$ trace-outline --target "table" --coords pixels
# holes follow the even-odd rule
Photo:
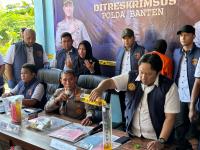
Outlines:
[[[49,146],[52,138],[47,135],[47,133],[37,131],[25,128],[22,124],[22,130],[19,135],[0,130],[0,140],[3,141],[8,142],[14,145],[18,145],[22,146],[24,150],[55,150],[55,149]],[[140,150],[146,149],[146,144],[149,140],[138,138],[134,138],[128,142],[127,143],[120,146],[117,150],[134,150],[134,144],[140,144],[141,146]],[[55,115],[53,116],[57,117],[68,120],[68,121],[73,122],[80,123],[80,121],[78,120],[72,119],[65,116]],[[113,134],[122,137],[120,136],[124,136],[127,134],[125,132],[117,130],[113,130]],[[6,115],[5,114],[1,114],[0,117],[0,119],[6,121],[6,122],[10,122],[10,118]],[[171,150],[176,149],[173,147],[166,147],[166,150]],[[65,142],[72,145],[74,144],[70,142],[69,142]],[[83,150],[80,148],[78,148],[78,150]],[[45,113],[41,114],[44,115],[44,114]]]
[[[142,138],[138,138],[136,137],[126,143],[115,149],[117,150],[146,150],[147,148],[146,146],[147,144],[150,140]],[[174,145],[165,145],[165,146],[164,150],[175,150],[176,148],[176,146]],[[138,147],[138,149],[136,148],[136,144],[140,146],[140,149]]]

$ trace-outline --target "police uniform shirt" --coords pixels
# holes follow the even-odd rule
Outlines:
[[[181,61],[180,68],[180,73],[178,83],[178,90],[180,98],[181,101],[184,102],[190,102],[190,94],[188,81],[187,70],[187,66],[188,68],[187,64],[186,53],[185,53]]]

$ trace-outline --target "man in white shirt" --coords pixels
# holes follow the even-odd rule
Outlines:
[[[126,109],[125,113],[126,119],[126,129],[129,135],[132,136],[142,137],[153,140],[147,144],[147,149],[154,150],[159,150],[164,147],[164,143],[172,141],[172,132],[176,116],[176,115],[180,110],[180,105],[178,93],[176,84],[171,80],[159,74],[162,68],[162,61],[157,54],[144,54],[139,61],[139,73],[138,77],[134,72],[125,73],[103,81],[99,84],[97,88],[92,91],[89,98],[93,101],[101,96],[102,92],[108,89],[116,89],[120,91],[126,91]]]
[[[140,58],[145,52],[145,48],[137,44],[133,29],[127,28],[125,28],[122,32],[121,36],[122,40],[123,46],[119,48],[116,57],[116,62],[115,71],[115,75],[119,75],[124,73],[128,73],[129,71],[133,71],[137,73],[138,73],[138,61]],[[125,108],[124,97],[125,99],[125,94],[122,90],[122,92],[119,92],[120,101],[121,109],[123,115],[122,116],[123,121],[125,122],[124,114]]]
[[[46,65],[48,65],[48,59],[46,54],[41,45],[35,42],[36,38],[36,35],[34,30],[30,29],[25,29],[24,33],[24,37],[23,41],[20,41],[12,45],[11,46],[9,49],[5,58],[5,72],[8,82],[9,88],[14,88],[16,84],[20,81],[20,73],[22,65],[26,63],[35,64],[37,69],[37,70],[42,68]]]
[[[181,103],[180,112],[177,116],[176,122],[175,125],[175,137],[181,148],[182,145],[184,149],[193,147],[192,148],[192,149],[197,150],[198,140],[198,135],[196,126],[191,123],[190,122],[188,117],[189,113],[189,107],[191,96],[191,94],[195,79],[194,76],[195,71],[200,55],[200,48],[196,46],[194,42],[195,34],[195,29],[193,26],[189,25],[184,25],[184,26],[180,28],[177,34],[179,36],[181,47],[178,48],[174,50],[173,54],[174,68],[174,79],[177,85]]]

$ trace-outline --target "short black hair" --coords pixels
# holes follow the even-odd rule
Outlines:
[[[25,63],[22,67],[22,68],[27,69],[32,73],[36,73],[37,75],[37,70],[35,65],[33,64]]]
[[[62,38],[69,37],[71,39],[72,39],[72,35],[68,32],[63,32],[61,36],[61,41],[62,39]]]
[[[149,63],[151,66],[152,70],[155,70],[157,73],[161,71],[162,69],[163,63],[159,55],[158,55],[154,53],[147,53],[149,54],[144,54],[140,59],[138,62],[138,66],[139,66],[143,63]]]
[[[167,47],[167,43],[164,39],[160,39],[156,41],[154,46],[154,50],[159,52],[163,54],[165,54]]]

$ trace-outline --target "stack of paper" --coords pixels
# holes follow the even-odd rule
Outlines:
[[[93,128],[94,127],[86,126],[82,126],[81,124],[73,123],[71,124],[70,124],[49,134],[48,135],[52,137],[55,137],[60,139],[65,140],[72,142],[75,142],[81,139],[87,135]]]

